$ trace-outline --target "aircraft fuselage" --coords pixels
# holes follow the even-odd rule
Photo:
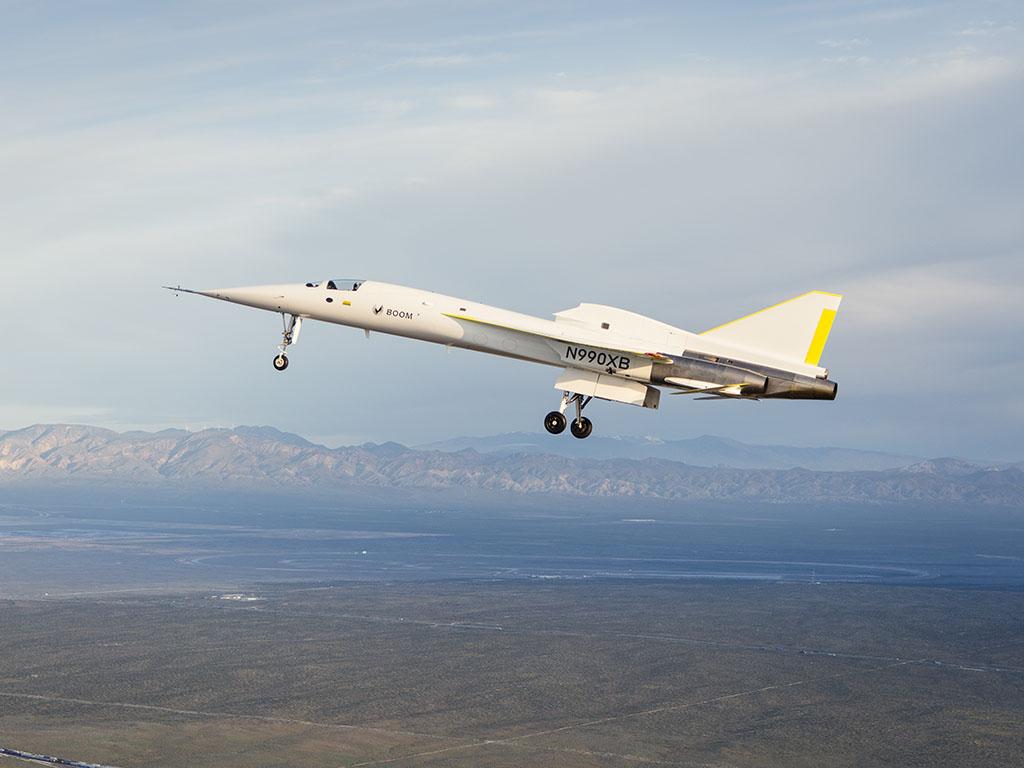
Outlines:
[[[692,333],[619,308],[587,303],[558,313],[550,320],[420,289],[374,281],[336,279],[314,283],[284,284],[188,292],[282,314],[285,319],[283,340],[273,364],[279,371],[288,367],[286,348],[297,341],[302,320],[314,320],[383,333],[542,364],[563,369],[554,386],[566,392],[560,411],[549,413],[545,425],[553,433],[565,428],[564,412],[572,401],[578,406],[572,434],[585,438],[592,426],[581,414],[584,404],[594,397],[657,409],[662,386],[681,394],[736,398],[835,399],[837,386],[817,363],[840,297],[815,291],[703,334]]]

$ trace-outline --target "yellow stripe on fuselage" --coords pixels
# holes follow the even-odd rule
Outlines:
[[[824,309],[821,315],[805,359],[805,363],[816,366],[818,365],[831,330],[837,311],[830,309]]]

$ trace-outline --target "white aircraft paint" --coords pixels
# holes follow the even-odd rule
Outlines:
[[[836,387],[818,362],[841,299],[839,295],[813,291],[698,335],[623,309],[587,303],[558,313],[550,320],[419,289],[373,281],[334,279],[326,281],[197,291],[177,288],[171,290],[196,294],[279,313],[286,319],[282,342],[273,363],[279,371],[288,367],[287,348],[297,342],[303,320],[316,320],[456,347],[563,368],[554,386],[565,393],[559,411],[548,414],[545,424],[550,432],[561,432],[565,426],[564,410],[576,403],[572,434],[585,438],[593,427],[581,411],[592,397],[652,408],[659,407],[661,385],[676,394],[701,394],[707,397],[814,399],[835,399]]]

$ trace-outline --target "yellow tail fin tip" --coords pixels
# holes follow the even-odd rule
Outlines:
[[[830,309],[823,309],[821,315],[805,359],[806,364],[817,366],[823,353],[824,348],[828,339],[837,311]]]

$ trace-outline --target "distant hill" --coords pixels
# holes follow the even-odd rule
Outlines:
[[[919,462],[922,458],[881,452],[830,447],[817,448],[747,444],[728,438],[706,435],[697,438],[665,441],[656,438],[592,436],[586,440],[559,440],[542,433],[507,433],[481,437],[462,437],[416,446],[418,449],[450,452],[469,449],[484,453],[499,453],[554,454],[572,457],[609,459],[613,458],[636,459],[657,458],[681,462],[696,466],[760,469],[786,469],[801,468],[834,471],[886,470],[909,466]]]
[[[330,449],[268,427],[121,433],[90,426],[41,425],[0,434],[0,484],[206,487],[210,488],[287,489],[305,493],[320,493],[347,487],[446,489],[461,492],[545,493],[581,496],[631,496],[678,500],[738,500],[772,502],[938,502],[1024,506],[1024,471],[1017,467],[992,469],[957,460],[939,459],[895,469],[847,471],[699,467],[660,458],[628,459],[575,458],[530,452],[480,452],[470,449],[453,452],[415,450],[393,443]]]

